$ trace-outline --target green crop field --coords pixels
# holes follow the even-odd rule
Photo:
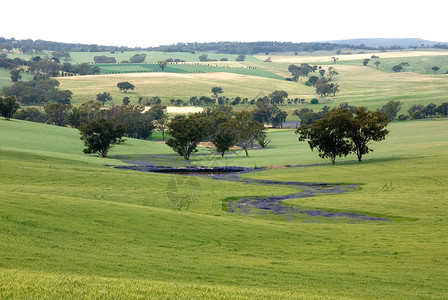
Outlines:
[[[169,64],[165,67],[164,72],[171,73],[211,73],[222,72],[247,75],[263,77],[275,79],[284,80],[284,78],[271,72],[245,67],[244,65],[234,66],[230,64],[221,65],[212,63],[208,64],[188,63],[172,63],[174,64]],[[153,72],[162,72],[157,64],[98,64],[102,74],[124,73]]]
[[[122,170],[104,166],[124,164],[117,159],[162,158],[175,164],[181,161],[165,144],[131,139],[113,148],[109,159],[84,154],[77,130],[15,120],[0,120],[0,181],[0,299],[58,298],[132,298],[191,299],[195,298],[248,299],[447,299],[446,279],[448,272],[448,206],[447,197],[448,119],[392,123],[391,132],[385,141],[373,145],[374,151],[361,163],[354,162],[354,156],[339,161],[333,166],[310,151],[306,143],[299,143],[291,130],[270,131],[267,137],[273,141],[265,150],[250,150],[250,157],[246,158],[238,153],[228,155],[226,159],[218,158],[205,149],[191,157],[194,164],[252,166],[303,165],[246,174],[241,177],[267,180],[359,184],[355,189],[341,194],[323,193],[314,197],[294,198],[283,201],[284,205],[303,209],[363,214],[381,219],[361,221],[347,217],[264,215],[227,212],[225,203],[246,196],[280,196],[298,192],[302,189],[286,185],[257,185],[205,178]],[[178,203],[190,203],[186,208]]]

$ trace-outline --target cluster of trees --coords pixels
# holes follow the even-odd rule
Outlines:
[[[71,43],[66,43],[32,39],[18,40],[14,38],[9,39],[0,37],[0,49],[5,49],[10,52],[13,49],[19,49],[25,53],[40,53],[44,50],[57,51],[88,52],[111,52],[136,51],[148,51],[179,52],[213,52],[233,54],[253,54],[258,53],[291,52],[329,50],[331,51],[343,48],[348,49],[378,50],[382,51],[389,50],[403,49],[399,46],[381,47],[370,47],[363,44],[356,45],[339,43],[317,42],[304,42],[300,43],[284,42],[221,42],[199,43],[181,43],[170,45],[143,48],[139,47],[109,46],[93,44]],[[434,48],[447,49],[448,45],[439,43],[432,46]]]
[[[166,143],[170,147],[186,160],[189,160],[191,154],[197,152],[197,147],[200,142],[206,140],[211,141],[216,147],[218,152],[223,156],[234,145],[240,146],[245,152],[246,156],[249,156],[248,149],[252,148],[257,142],[261,145],[266,146],[265,137],[265,127],[259,122],[255,120],[252,113],[248,111],[235,112],[229,107],[218,107],[213,109],[208,109],[201,113],[192,114],[187,116],[180,116],[176,117],[168,123],[168,133],[171,136]]]
[[[15,49],[20,49],[24,53],[40,53],[44,50],[57,51],[86,52],[104,52],[123,51],[142,50],[142,48],[121,47],[113,46],[107,46],[92,44],[70,43],[55,42],[51,41],[39,40],[34,40],[30,39],[20,40],[13,38],[8,39],[6,38],[0,37],[0,49],[5,49],[8,51]]]
[[[132,56],[129,60],[129,62],[134,63],[144,63],[146,58],[146,54],[136,54]]]
[[[3,68],[13,70],[18,70],[23,73],[26,68],[26,72],[35,74],[44,73],[54,77],[62,75],[65,76],[76,74],[84,75],[95,74],[99,74],[101,70],[97,67],[87,63],[82,63],[77,65],[73,65],[68,62],[60,63],[59,57],[64,57],[60,55],[70,56],[68,54],[52,52],[55,56],[51,58],[38,56],[33,57],[29,60],[25,60],[18,58],[11,59],[7,57],[7,54],[0,54],[0,68]]]
[[[336,50],[341,48],[352,49],[363,49],[367,50],[376,48],[364,46],[366,45],[353,45],[333,43],[319,42],[306,43],[306,42],[299,43],[285,42],[211,42],[207,43],[181,43],[170,45],[154,47],[147,50],[152,50],[168,52],[213,52],[229,54],[249,54],[262,53],[285,52],[313,51],[326,50]]]
[[[213,59],[209,58],[207,54],[205,53],[204,53],[199,56],[199,61],[204,62],[218,61],[218,59]],[[241,54],[234,60],[237,61],[245,61],[246,57],[245,55]],[[221,61],[228,61],[228,59],[224,57],[219,60]]]
[[[8,57],[6,53],[1,53],[0,56],[0,68],[8,69],[12,69],[19,68],[22,66],[23,66],[27,65],[27,61],[17,57],[13,59],[9,58]]]
[[[115,57],[110,57],[103,55],[99,56],[94,56],[94,61],[96,64],[109,63],[116,63],[116,61]]]
[[[144,113],[144,107],[136,105],[136,106],[131,105],[113,106],[108,109],[101,109],[101,103],[93,101],[89,101],[82,104],[78,107],[74,107],[68,104],[56,103],[46,103],[42,110],[35,108],[26,108],[18,110],[13,116],[14,118],[33,122],[46,123],[59,126],[68,126],[77,128],[88,123],[92,120],[100,117],[108,119],[114,119],[114,122],[119,123],[125,126],[125,136],[134,138],[145,139],[149,139],[153,131],[157,127],[155,122],[162,122],[167,119],[166,110],[166,106],[156,105]]]
[[[329,111],[321,118],[312,122],[310,125],[303,124],[295,131],[299,136],[299,141],[307,141],[311,149],[317,149],[321,158],[330,158],[334,165],[336,157],[344,157],[351,153],[355,154],[360,162],[363,155],[373,151],[369,146],[370,142],[384,140],[386,136],[389,132],[386,128],[389,122],[388,116],[380,111],[369,111],[364,107],[355,107],[353,112],[347,108],[335,108]]]
[[[417,104],[410,107],[408,111],[409,116],[401,115],[399,117],[400,120],[405,120],[409,118],[416,119],[428,118],[435,117],[447,117],[448,115],[448,102],[444,102],[439,105],[432,103],[427,104],[426,106],[421,104]]]
[[[288,67],[288,71],[291,72],[292,77],[287,80],[298,82],[300,77],[307,76],[311,73],[318,72],[319,76],[311,75],[305,83],[306,85],[316,87],[316,93],[320,95],[321,97],[325,97],[332,94],[334,97],[340,90],[339,84],[330,82],[334,76],[339,75],[335,67],[329,67],[327,71],[320,66],[319,67],[315,65],[313,66],[304,63],[299,66],[293,64]],[[328,79],[323,76],[327,73],[328,75]]]
[[[72,92],[68,90],[60,90],[58,87],[60,83],[56,80],[51,78],[47,75],[43,74],[36,74],[33,79],[27,82],[19,81],[14,82],[12,85],[3,87],[2,89],[3,95],[16,97],[17,101],[24,105],[37,104],[42,104],[48,102],[54,102],[66,104],[70,104],[72,96]]]

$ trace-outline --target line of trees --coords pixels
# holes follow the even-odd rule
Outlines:
[[[223,42],[195,43],[181,43],[151,47],[138,47],[110,46],[93,44],[71,43],[66,43],[50,41],[26,39],[22,40],[11,38],[0,37],[0,49],[5,49],[8,51],[15,49],[19,49],[25,53],[42,53],[43,50],[58,51],[87,52],[104,52],[147,51],[180,52],[212,52],[234,54],[249,54],[260,53],[289,52],[331,50],[338,50],[342,48],[349,49],[376,50],[382,50],[380,51],[402,49],[402,46],[378,47],[369,47],[362,43],[358,45],[323,42],[303,42],[299,43],[267,41],[261,42]],[[439,43],[431,46],[433,48],[448,49],[448,44]]]

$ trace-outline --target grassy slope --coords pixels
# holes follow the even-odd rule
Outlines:
[[[446,282],[448,259],[446,230],[448,225],[446,195],[448,191],[446,121],[407,122],[393,124],[391,138],[377,145],[371,159],[361,164],[354,163],[269,171],[247,175],[266,179],[361,183],[359,190],[341,195],[330,195],[289,201],[295,205],[378,214],[395,219],[389,222],[353,223],[347,220],[315,219],[312,223],[272,221],[229,214],[221,210],[221,201],[229,196],[286,194],[292,190],[284,186],[267,187],[176,176],[125,171],[103,167],[99,158],[80,158],[76,130],[16,121],[0,121],[1,152],[0,229],[0,298],[118,297],[199,298],[327,298],[368,298],[372,299],[447,298]],[[284,157],[283,164],[290,161],[273,142],[273,147],[260,159],[267,165],[273,157]],[[294,157],[296,163],[321,163],[320,159],[308,150]],[[129,141],[129,148],[112,150],[117,154],[146,149],[147,142]],[[191,201],[189,211],[175,209],[176,201]],[[276,141],[286,143],[288,138],[279,132],[271,135]],[[39,140],[46,140],[45,145],[39,144]]]
[[[10,70],[2,69],[0,67],[0,90],[3,86],[7,86],[12,84],[10,72]],[[31,80],[33,77],[32,75],[21,73],[22,77],[22,80],[25,81]]]

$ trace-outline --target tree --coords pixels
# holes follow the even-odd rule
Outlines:
[[[238,55],[238,57],[234,60],[237,61],[245,61],[246,57],[245,55],[241,54],[242,55]]]
[[[124,97],[122,101],[122,103],[125,107],[126,106],[130,103],[130,98],[128,97]]]
[[[98,153],[103,157],[107,157],[108,152],[114,143],[118,143],[122,142],[122,137],[125,130],[125,126],[121,124],[116,124],[114,119],[101,117],[92,120],[79,128],[81,136],[81,140],[83,140],[85,145],[87,148],[83,149],[83,152],[87,154],[92,153]]]
[[[396,65],[392,67],[392,70],[396,72],[401,72],[403,70],[403,66],[399,65]]]
[[[355,107],[355,114],[351,117],[347,132],[347,136],[353,144],[352,151],[357,155],[358,161],[362,161],[362,156],[372,151],[374,151],[367,146],[372,141],[379,141],[384,140],[386,136],[389,132],[386,128],[389,122],[388,116],[380,111],[369,111],[364,107]]]
[[[333,76],[335,76],[339,75],[339,72],[336,71],[336,68],[332,67],[329,67],[328,70],[328,74],[331,80]]]
[[[158,61],[157,63],[159,67],[161,70],[162,71],[164,71],[165,68],[168,63],[166,60],[164,61]]]
[[[371,60],[367,58],[363,60],[363,66],[367,66],[367,65],[370,61]]]
[[[213,92],[213,97],[217,100],[219,98],[219,94],[222,94],[223,92],[223,91],[222,87],[213,87],[211,90],[212,94]]]
[[[308,80],[308,82],[310,82],[313,87],[314,87],[319,80],[319,77],[312,75],[314,76],[310,76]]]
[[[248,148],[252,148],[255,142],[256,141],[265,134],[264,129],[265,131],[264,125],[254,120],[251,112],[247,111],[242,111],[240,112],[236,112],[234,118],[231,119],[220,125],[223,129],[232,132],[235,137],[236,144],[238,144],[245,151],[246,157],[249,156],[248,152]]]
[[[257,106],[252,112],[254,120],[264,124],[270,124],[274,127],[281,127],[285,121],[287,116],[287,112],[280,110],[276,104],[265,101],[260,101]]]
[[[400,101],[394,101],[392,100],[388,102],[379,110],[388,116],[389,121],[393,121],[401,108],[401,104],[402,105]]]
[[[120,82],[117,84],[117,88],[118,87],[120,91],[124,91],[125,93],[129,90],[134,90],[135,86],[132,83],[128,82]]]
[[[41,123],[45,123],[46,118],[45,114],[40,111],[39,109],[33,108],[27,108],[19,110],[12,116],[16,119],[28,121]]]
[[[47,123],[59,126],[65,126],[67,123],[69,111],[71,109],[71,105],[58,103],[49,102],[45,104],[44,109],[46,115]]]
[[[146,54],[136,54],[134,55],[128,60],[132,63],[144,63],[144,62],[146,58]]]
[[[184,157],[185,160],[189,160],[191,154],[197,152],[197,146],[201,140],[205,138],[208,134],[208,127],[206,122],[199,117],[200,116],[195,114],[189,116],[185,118],[173,119],[168,125],[168,132],[172,137],[165,143],[180,155]]]
[[[435,75],[437,72],[440,68],[438,66],[434,66],[430,68],[432,69],[430,70],[434,71]]]
[[[20,106],[17,102],[15,97],[13,96],[1,97],[0,95],[0,114],[6,119],[4,120],[9,120],[20,107]]]
[[[154,120],[154,124],[156,129],[162,134],[162,139],[165,140],[165,138],[168,128],[168,116],[165,114],[164,114],[159,118]]]
[[[220,126],[219,130],[217,132],[212,140],[212,142],[215,146],[217,151],[221,154],[222,157],[224,157],[225,152],[229,150],[235,143],[236,138],[232,131],[230,130],[225,126]]]
[[[436,111],[438,115],[446,117],[447,115],[448,117],[448,102],[443,102],[445,103],[442,103],[436,107]]]
[[[18,69],[14,69],[10,71],[11,80],[12,82],[16,82],[22,79],[22,77],[20,73],[21,71]]]
[[[269,98],[271,103],[277,105],[282,105],[284,102],[284,98],[285,100],[288,96],[288,94],[286,91],[282,90],[277,90],[269,94],[268,98]]]
[[[103,104],[101,105],[104,107],[105,102],[108,101],[112,100],[112,98],[110,94],[111,93],[105,92],[97,94],[96,98],[98,99],[96,100]]]
[[[208,55],[204,53],[203,54],[199,56],[199,60],[202,62],[208,61]]]
[[[300,69],[301,68],[295,65],[291,65],[288,67],[288,71],[291,72],[292,78],[291,80],[297,82],[301,74]]]
[[[321,158],[330,158],[332,163],[335,164],[336,157],[340,157],[347,156],[353,148],[351,143],[347,138],[346,129],[350,126],[351,112],[347,109],[335,108],[329,112],[321,119],[315,121],[310,125],[302,125],[295,131],[299,136],[299,141],[303,141],[307,140],[312,151],[315,147],[317,149]]]
[[[378,70],[378,67],[381,63],[381,61],[375,61],[374,64]]]

